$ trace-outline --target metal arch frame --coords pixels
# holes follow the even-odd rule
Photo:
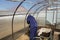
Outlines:
[[[47,5],[43,5],[41,6],[35,10],[34,14],[33,12],[33,17],[35,13],[36,15],[36,13],[42,6],[46,6]]]
[[[47,5],[43,5],[44,7],[38,12],[37,16],[36,16],[36,20],[38,17],[39,12],[41,12],[42,10],[47,7]],[[34,17],[34,14],[36,14],[38,10],[40,9],[40,7],[36,9],[36,11],[34,12],[34,14],[33,14]],[[42,7],[42,6],[41,6]]]
[[[44,1],[37,3],[32,6],[28,11],[26,14],[24,22],[24,29],[25,27],[25,22],[27,21],[25,21],[28,14],[31,9],[37,5],[43,3],[41,2],[45,2],[47,1]]]
[[[14,21],[14,17],[16,12],[21,5],[25,0],[24,0],[20,3],[19,4],[15,10],[12,18],[12,25],[11,23],[12,29],[12,39],[15,40],[14,37],[13,27],[14,25],[13,26]]]
[[[39,10],[40,7],[36,9],[36,11],[33,14],[35,14]],[[43,10],[44,8],[41,9],[38,13]],[[49,5],[49,2],[47,1],[48,2],[48,6],[47,7],[51,6]],[[46,5],[43,5],[43,6],[46,6]],[[45,0],[46,1],[46,0]],[[42,6],[41,6],[42,7]]]
[[[45,8],[50,6],[44,5],[43,4],[44,7],[40,10],[39,11],[40,6],[37,10],[36,8],[36,11],[34,13],[35,15],[38,10],[39,10],[38,14],[44,9]],[[37,20],[38,16],[37,14],[36,18]],[[41,5],[41,7],[42,7],[42,6]]]
[[[45,8],[50,6],[46,6],[39,11],[37,16],[36,17],[37,20],[38,18],[39,13]]]
[[[44,5],[46,6],[42,5],[45,6],[37,13],[39,14],[43,9],[49,7],[49,5]],[[37,20],[38,16],[37,14],[36,18]],[[38,7],[37,12],[39,9]],[[36,13],[36,12],[35,11],[35,13]]]
[[[43,5],[39,7],[38,7],[33,14],[33,17],[35,13],[36,15],[37,12],[42,6],[44,6],[38,13],[40,12],[45,8],[50,6],[44,5]],[[38,16],[37,14],[36,18],[37,20],[37,16]],[[46,18],[45,17],[45,19],[46,19]]]
[[[45,8],[50,6],[47,6],[43,8],[38,12],[38,14]],[[38,8],[38,10],[39,10],[39,9]],[[38,15],[37,16],[38,18]]]

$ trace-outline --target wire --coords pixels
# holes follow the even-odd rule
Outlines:
[[[14,18],[16,12],[21,5],[25,0],[23,0],[17,7],[14,12],[12,19],[12,39],[14,40],[14,34],[13,30]]]

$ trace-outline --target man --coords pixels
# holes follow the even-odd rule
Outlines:
[[[37,26],[38,28],[37,23],[34,17],[30,15],[29,14],[27,18],[27,22],[29,25],[30,30],[30,34],[29,37],[30,35],[30,40],[37,40],[33,37],[36,37],[37,33]]]

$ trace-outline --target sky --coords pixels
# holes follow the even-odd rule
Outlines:
[[[14,8],[17,7],[20,2],[11,2],[12,1],[0,0],[0,10],[10,10],[11,8]],[[32,7],[32,5],[34,5],[36,3],[44,0],[26,0],[27,1],[27,3],[25,2],[21,5],[27,9],[28,11],[30,7]],[[34,9],[36,9],[38,7],[37,5]],[[30,2],[29,4],[28,2]],[[33,3],[33,4],[32,3]],[[40,6],[40,5],[39,6]]]
[[[0,0],[0,10],[8,10],[13,7],[18,5],[20,3],[18,2],[13,2],[2,0]]]
[[[0,0],[0,10],[8,10],[12,8],[17,7],[20,2],[13,2],[4,0]],[[28,10],[33,4],[39,2],[39,1],[35,0],[25,0],[30,2],[34,3],[32,4],[24,2],[22,5],[23,6]],[[42,1],[44,0],[39,0]]]

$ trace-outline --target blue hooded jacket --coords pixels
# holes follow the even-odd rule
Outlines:
[[[37,23],[34,17],[30,15],[28,15],[27,19],[27,23],[31,25],[29,25],[30,29],[30,40],[37,40],[32,38],[36,37],[37,33],[37,26],[38,28]]]

